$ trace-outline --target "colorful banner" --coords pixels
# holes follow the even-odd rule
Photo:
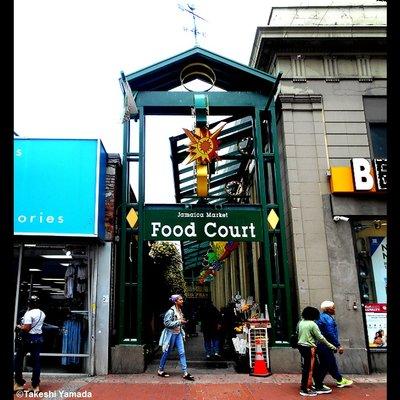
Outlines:
[[[378,303],[387,303],[387,237],[369,237],[370,250],[371,254],[371,259],[373,271],[374,281],[376,293],[376,298]]]
[[[220,241],[210,242],[211,250],[207,254],[206,265],[200,273],[198,282],[203,285],[205,281],[206,282],[212,281],[217,271],[219,271],[223,266],[223,260],[229,257],[229,256],[235,249],[239,247],[239,242],[228,241],[226,242]]]
[[[366,303],[365,306],[365,311],[366,321],[368,336],[368,344],[370,348],[387,348],[387,305],[382,303]]]

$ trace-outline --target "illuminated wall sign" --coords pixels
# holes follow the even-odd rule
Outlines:
[[[105,176],[107,155],[99,139],[56,139],[14,138],[14,234],[19,235],[62,236],[80,236],[104,238],[105,232]]]
[[[353,158],[349,167],[345,166],[331,167],[330,184],[332,193],[352,193],[356,192],[367,193],[386,192],[387,188],[387,159],[375,159],[372,163],[368,160],[363,158]]]
[[[374,162],[374,168],[376,181],[378,189],[379,190],[384,191],[382,190],[387,190],[387,160],[385,159],[375,159]]]
[[[226,240],[245,241],[262,241],[262,215],[261,208],[254,206],[245,206],[227,207],[219,210],[204,208],[198,208],[186,209],[184,205],[170,205],[166,206],[145,206],[144,230],[145,240],[181,240],[204,241]]]

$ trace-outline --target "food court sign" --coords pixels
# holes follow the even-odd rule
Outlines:
[[[261,207],[247,206],[228,207],[216,209],[206,208],[187,208],[183,205],[157,206],[153,206],[147,205],[145,209],[144,235],[146,240],[176,240],[207,241],[211,240],[258,241],[262,241],[262,214]]]

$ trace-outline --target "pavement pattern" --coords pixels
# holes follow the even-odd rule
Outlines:
[[[255,377],[248,374],[236,372],[233,361],[211,363],[205,362],[205,358],[202,334],[190,338],[186,346],[189,371],[195,378],[194,382],[183,380],[176,352],[172,353],[166,365],[166,371],[171,375],[168,379],[157,376],[157,371],[160,354],[156,355],[154,359],[147,367],[145,372],[140,374],[111,374],[104,376],[96,376],[48,373],[41,372],[41,394],[34,397],[27,390],[15,394],[14,399],[42,398],[59,400],[64,399],[89,398],[96,400],[250,400],[281,400],[304,399],[299,393],[301,374],[274,374],[272,368],[272,375],[268,377]],[[328,400],[387,400],[386,381],[386,374],[356,375],[345,375],[355,382],[351,387],[337,388],[332,378],[328,375],[324,383],[333,389],[332,393],[322,396]],[[30,382],[30,373],[24,373],[25,381]]]
[[[299,393],[300,374],[274,374],[265,378],[236,373],[233,369],[215,370],[194,369],[190,371],[197,379],[193,382],[183,380],[178,365],[171,364],[171,368],[167,371],[172,375],[168,378],[157,377],[155,371],[148,369],[144,374],[123,374],[91,377],[86,375],[52,375],[42,374],[40,387],[42,393],[41,397],[32,397],[32,393],[26,391],[15,394],[14,399],[33,398],[51,398],[56,399],[79,398],[91,398],[95,400],[221,400],[289,400],[303,398]],[[386,381],[386,374],[373,374],[369,375],[345,375],[355,382],[351,387],[341,388],[336,387],[333,380],[327,378],[324,383],[333,388],[332,393],[325,395],[318,395],[331,400],[358,400],[362,399],[379,400],[387,400]],[[28,373],[25,379],[30,377]]]

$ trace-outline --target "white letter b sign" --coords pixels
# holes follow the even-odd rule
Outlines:
[[[368,160],[361,158],[352,158],[352,166],[355,190],[371,190],[374,185],[374,179],[371,173],[371,166]]]

